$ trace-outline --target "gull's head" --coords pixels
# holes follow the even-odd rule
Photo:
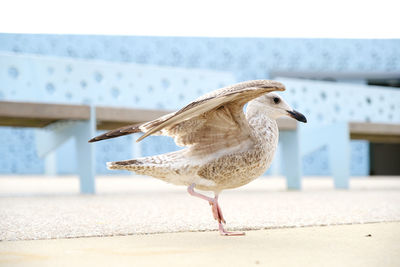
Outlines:
[[[288,116],[306,124],[307,120],[305,116],[288,105],[277,93],[272,92],[263,95],[253,100],[249,103],[251,106],[263,111],[266,112],[271,119],[276,119],[280,117]]]

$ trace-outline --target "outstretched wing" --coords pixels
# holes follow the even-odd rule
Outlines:
[[[210,144],[214,141],[224,138],[228,141],[232,141],[236,135],[237,142],[242,138],[236,134],[240,133],[246,135],[248,125],[243,113],[243,107],[245,103],[266,93],[274,91],[281,91],[285,90],[284,85],[278,82],[267,80],[255,80],[240,83],[213,91],[203,96],[176,112],[168,114],[156,120],[137,126],[130,126],[117,129],[104,134],[98,137],[93,138],[90,142],[111,138],[137,132],[145,132],[137,141],[138,142],[150,135],[161,134],[173,137],[178,145]]]
[[[137,143],[146,137],[163,129],[164,128],[168,129],[182,122],[204,114],[227,104],[234,104],[242,107],[245,103],[266,93],[274,91],[281,91],[285,90],[284,85],[278,82],[266,80],[255,80],[253,81],[243,82],[224,88],[219,89],[203,96],[183,108],[164,120],[164,121],[152,127],[147,129],[146,133],[137,140]]]

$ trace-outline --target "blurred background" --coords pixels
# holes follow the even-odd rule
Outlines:
[[[34,1],[6,1],[1,9],[0,36],[0,101],[13,101],[72,104],[164,110],[176,110],[203,94],[229,84],[252,79],[277,79],[287,85],[287,91],[281,94],[293,107],[306,115],[311,125],[326,125],[340,121],[372,122],[400,124],[400,41],[397,21],[391,1],[384,1],[378,5],[357,1],[350,3],[339,2],[322,4],[317,1],[270,3],[262,1],[248,1],[238,4],[227,1],[193,3],[186,1],[149,1],[142,3],[131,1],[115,1],[111,4],[103,1]],[[0,127],[0,174],[76,174],[75,140],[71,138],[47,157],[38,157],[34,128]],[[400,175],[400,145],[395,142],[382,144],[365,140],[351,140],[351,176],[386,175]],[[177,149],[170,138],[150,137],[139,146],[134,144],[132,135],[96,144],[95,165],[97,174],[130,174],[126,172],[108,171],[104,162],[162,153]],[[331,174],[327,146],[321,146],[314,151],[302,156],[303,175],[327,176]],[[279,155],[268,174],[281,174]]]

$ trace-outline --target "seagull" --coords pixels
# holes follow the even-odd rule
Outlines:
[[[113,130],[93,138],[88,142],[94,142],[135,133],[143,133],[138,142],[151,135],[162,135],[172,137],[177,145],[185,148],[174,152],[122,161],[108,162],[107,167],[112,170],[128,170],[139,174],[151,176],[172,184],[187,186],[187,190],[190,195],[206,200],[211,206],[213,217],[217,221],[220,234],[226,236],[244,235],[244,232],[231,232],[224,229],[225,220],[218,202],[218,197],[222,190],[236,188],[244,185],[261,176],[269,167],[273,159],[278,143],[279,133],[276,118],[288,116],[302,122],[307,123],[305,116],[292,108],[274,91],[285,91],[284,85],[276,81],[266,80],[252,80],[231,85],[211,92],[204,95],[177,111],[140,125],[131,125]],[[197,192],[198,190],[215,192],[213,198]]]

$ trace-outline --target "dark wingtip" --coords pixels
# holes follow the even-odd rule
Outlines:
[[[104,136],[101,135],[99,136],[97,136],[89,140],[88,143],[92,143],[100,141],[105,139],[107,138],[101,138]]]
[[[128,125],[130,126],[126,126],[116,129],[112,130],[100,135],[93,138],[88,141],[90,143],[91,143],[104,140],[118,137],[131,134],[134,133],[142,131],[135,125]]]

